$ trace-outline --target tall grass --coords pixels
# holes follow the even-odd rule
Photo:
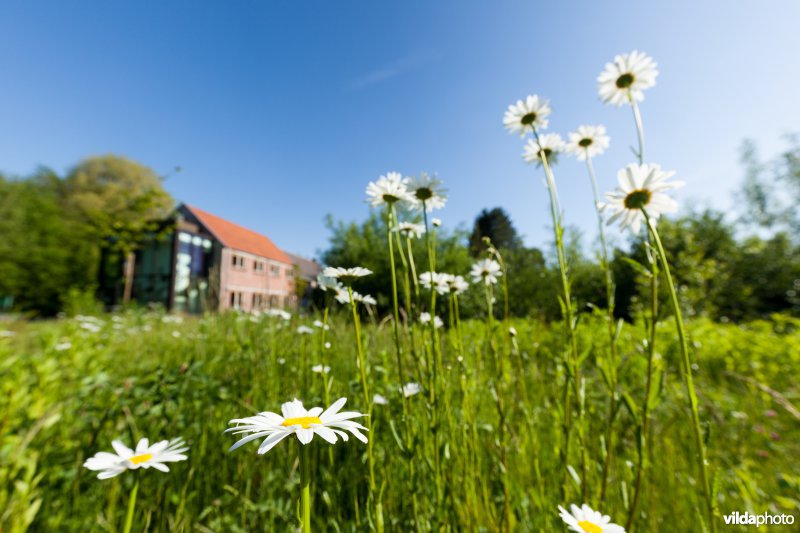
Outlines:
[[[300,319],[228,314],[174,323],[155,313],[135,312],[101,317],[97,332],[87,331],[76,319],[13,325],[17,335],[0,339],[0,527],[4,531],[117,531],[124,522],[131,487],[140,482],[133,531],[281,531],[296,527],[301,478],[295,441],[286,441],[267,454],[226,453],[234,439],[222,433],[232,417],[274,409],[295,396],[309,406],[347,395],[351,408],[367,413],[354,343],[352,317],[339,307],[328,316],[330,349],[300,340],[295,331]],[[372,404],[371,433],[377,495],[386,530],[480,530],[563,531],[558,515],[563,469],[558,445],[563,439],[563,324],[493,320],[464,321],[436,332],[441,357],[439,417],[433,419],[425,392],[407,398],[405,419],[392,325],[364,322],[361,333],[371,392],[387,397],[388,405]],[[800,425],[798,375],[800,371],[800,321],[779,317],[741,326],[697,321],[688,323],[689,348],[703,370],[695,375],[700,408],[709,422],[704,429],[715,470],[719,512],[744,511],[800,514]],[[620,390],[627,392],[616,415],[613,460],[602,510],[618,523],[626,520],[634,487],[648,360],[653,364],[647,461],[634,523],[643,531],[697,531],[703,505],[694,468],[693,430],[685,423],[687,398],[679,371],[682,354],[669,323],[653,328],[657,349],[649,355],[645,321],[622,326],[618,340]],[[331,446],[315,439],[309,446],[312,528],[336,531],[363,531],[370,527],[368,448],[364,445]],[[576,333],[584,379],[586,474],[568,479],[574,496],[586,485],[589,505],[598,503],[605,462],[601,443],[608,428],[608,390],[596,360],[609,350],[606,317],[584,313]],[[139,471],[101,482],[80,465],[116,437],[131,442],[144,435],[153,439],[183,436],[191,447],[188,461],[173,464],[171,472]],[[306,382],[308,343],[330,368],[327,394],[323,378]],[[403,368],[420,370],[420,383],[429,370],[419,347],[401,351]],[[491,351],[502,357],[506,370],[500,384]],[[441,454],[439,493],[434,483],[436,453]]]

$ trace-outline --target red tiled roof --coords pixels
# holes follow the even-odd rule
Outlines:
[[[186,205],[184,206],[226,247],[245,252],[288,264],[293,264],[288,256],[282,251],[267,237],[192,206]]]

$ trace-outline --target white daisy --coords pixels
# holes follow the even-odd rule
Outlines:
[[[674,175],[674,171],[664,172],[658,164],[630,164],[618,172],[619,187],[614,191],[606,194],[607,202],[599,206],[603,211],[607,210],[613,212],[608,221],[608,225],[619,219],[621,227],[630,227],[633,232],[638,232],[644,219],[644,209],[654,224],[661,214],[676,212],[678,204],[664,192],[681,187],[685,184],[678,181],[668,182],[667,180]]]
[[[470,273],[473,279],[473,283],[496,284],[498,277],[502,276],[501,267],[497,261],[490,259],[484,259],[473,264]]]
[[[419,281],[422,286],[428,290],[433,289],[439,294],[443,295],[449,292],[450,288],[448,281],[447,274],[431,272],[425,272],[419,275]]]
[[[57,351],[64,351],[70,349],[72,346],[71,342],[67,341],[62,342],[58,343],[53,348]]]
[[[395,227],[394,230],[401,233],[409,238],[421,238],[425,231],[425,226],[422,224],[418,224],[407,222],[402,222]]]
[[[512,337],[516,337],[517,335],[517,330],[512,326],[510,326],[508,331],[510,336]]]
[[[353,294],[353,300],[356,302],[361,303],[365,305],[374,305],[372,306],[378,305],[376,301],[372,296],[368,295],[363,295],[359,293],[354,291]]]
[[[331,369],[330,366],[324,366],[320,364],[318,364],[311,367],[312,372],[325,374],[329,373]]]
[[[415,382],[410,382],[402,386],[402,392],[405,397],[410,397],[419,393],[423,390],[420,384]]]
[[[524,100],[518,100],[516,104],[510,105],[505,113],[503,121],[506,129],[513,133],[519,132],[521,137],[527,133],[547,128],[548,124],[548,117],[552,111],[547,100],[540,99],[538,95],[530,95]]]
[[[317,285],[321,290],[326,291],[329,289],[333,290],[337,289],[341,285],[337,279],[330,277],[326,276],[321,273],[317,277]]]
[[[399,172],[390,172],[383,176],[383,175],[375,182],[370,182],[365,190],[371,205],[376,207],[385,204],[393,204],[402,200],[413,204],[414,200],[407,188],[408,178],[404,178]]]
[[[621,526],[610,522],[610,517],[592,509],[584,503],[580,508],[572,503],[571,508],[571,513],[559,505],[560,515],[562,519],[569,527],[573,531],[579,533],[625,533],[625,529]]]
[[[430,323],[431,319],[431,315],[427,312],[423,312],[420,316],[420,321],[422,324],[426,324]],[[436,316],[434,318],[433,316],[434,326],[437,329],[443,327],[443,322],[440,317]]]
[[[99,471],[98,479],[105,479],[117,476],[127,470],[134,470],[140,468],[150,469],[151,467],[163,472],[168,472],[169,468],[164,463],[186,460],[187,456],[182,453],[189,449],[181,437],[170,441],[162,440],[150,446],[148,438],[143,438],[138,443],[135,450],[130,449],[119,440],[113,440],[112,445],[116,453],[104,452],[98,452],[92,457],[86,460],[83,466],[91,471]]]
[[[312,325],[317,328],[323,329],[326,331],[330,330],[330,325],[326,324],[319,320],[315,320]]]
[[[280,318],[287,321],[291,319],[291,313],[281,309],[270,309],[264,312],[268,316]]]
[[[315,434],[331,444],[337,443],[337,437],[347,442],[349,432],[362,442],[367,443],[369,439],[360,432],[368,429],[351,419],[366,416],[357,412],[339,412],[346,402],[346,398],[340,398],[323,412],[323,408],[317,407],[306,410],[301,401],[296,399],[281,406],[282,415],[270,412],[263,412],[251,417],[230,420],[229,424],[236,424],[224,432],[239,435],[247,435],[232,446],[229,452],[251,441],[265,437],[258,449],[258,454],[264,454],[289,435],[296,435],[301,444],[305,445],[311,442]]]
[[[340,281],[346,284],[350,284],[355,280],[372,274],[373,272],[367,268],[359,267],[346,268],[340,267],[327,267],[323,270],[322,275],[327,278],[332,278]]]
[[[373,397],[373,403],[375,404],[382,405],[386,405],[389,403],[387,399],[383,396],[380,394],[376,393]]]
[[[410,178],[408,185],[408,189],[415,201],[414,205],[418,207],[424,205],[427,212],[443,208],[447,202],[446,191],[442,186],[442,181],[437,179],[435,175],[429,175],[423,172],[419,177]]]
[[[538,136],[538,143],[536,139],[529,139],[524,148],[523,157],[525,161],[529,163],[537,162],[542,163],[542,152],[547,159],[548,163],[554,163],[558,154],[565,150],[566,145],[560,135],[556,133],[543,134]]]
[[[431,222],[434,227],[440,227],[442,224],[442,220],[438,218],[432,218]]]
[[[297,328],[296,332],[301,335],[308,334],[313,334],[314,330],[308,326],[302,325]]]
[[[606,134],[606,130],[604,126],[600,125],[594,126],[586,125],[582,125],[578,127],[576,132],[570,132],[568,135],[569,140],[566,146],[566,151],[576,156],[579,161],[583,161],[601,154],[610,146],[610,139]]]
[[[628,54],[617,55],[612,63],[607,63],[605,69],[597,78],[599,95],[604,102],[619,106],[627,102],[632,98],[641,102],[644,98],[643,91],[655,85],[655,80],[658,74],[655,63],[652,58],[641,52],[634,51]]]
[[[469,288],[469,284],[464,278],[463,276],[458,275],[446,274],[446,282],[448,285],[451,293],[457,295],[461,294]]]

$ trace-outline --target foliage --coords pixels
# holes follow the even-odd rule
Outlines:
[[[63,197],[63,183],[51,170],[41,169],[27,180],[8,180],[0,176],[0,282],[0,296],[12,297],[16,308],[25,311],[35,311],[45,314],[54,314],[61,309],[68,288],[85,289],[91,287],[96,281],[98,253],[84,225],[65,209]]]
[[[313,405],[322,405],[322,377],[307,370],[319,360],[318,336],[296,336],[295,327],[316,317],[288,322],[231,314],[184,320],[138,311],[121,314],[9,325],[18,334],[0,339],[0,527],[4,531],[67,531],[114,530],[123,521],[127,494],[137,474],[142,478],[135,523],[151,531],[286,531],[296,524],[295,499],[299,480],[295,441],[286,440],[265,456],[256,455],[254,443],[230,454],[226,451],[235,439],[222,433],[229,419],[263,410],[279,410],[280,403],[296,396]],[[717,481],[720,510],[799,514],[800,438],[797,374],[800,370],[800,321],[775,315],[771,321],[722,325],[701,318],[689,324],[696,359],[700,366],[697,377]],[[510,411],[505,422],[512,450],[507,470],[517,531],[563,531],[556,512],[561,474],[556,456],[562,420],[560,415],[562,326],[527,320],[515,322],[517,351],[506,336],[497,335],[497,347],[512,367],[507,390]],[[430,484],[418,482],[415,493],[421,514],[434,523],[447,523],[457,530],[496,530],[501,504],[500,472],[495,453],[500,424],[491,391],[494,379],[483,349],[487,333],[483,321],[462,323],[467,349],[463,362],[449,348],[444,354],[446,395],[452,408],[440,432],[447,475],[448,506],[437,506]],[[655,459],[642,503],[641,531],[696,531],[689,428],[683,423],[685,399],[678,368],[678,352],[671,326],[658,333],[659,386],[654,409]],[[374,390],[388,398],[390,404],[374,406],[374,438],[380,478],[387,481],[382,494],[387,530],[411,530],[406,462],[391,429],[402,427],[401,395],[384,370],[392,366],[391,326],[371,325],[364,331]],[[325,443],[313,441],[313,524],[318,530],[365,531],[364,510],[354,507],[366,494],[364,446],[354,441],[334,447],[331,467]],[[191,446],[188,462],[172,464],[169,474],[142,470],[101,482],[81,466],[85,459],[120,437],[129,443],[145,435],[153,439],[183,436]],[[601,460],[606,388],[592,361],[605,350],[603,322],[585,316],[578,333],[582,352],[587,353],[586,400],[592,465]],[[326,358],[332,375],[331,397],[348,396],[348,407],[362,411],[352,341],[352,323],[334,315]],[[625,517],[633,474],[625,460],[635,461],[636,439],[632,415],[624,407],[619,413],[618,461],[604,511],[619,523]],[[625,325],[620,336],[624,390],[639,399],[646,367],[643,324]],[[416,441],[432,430],[424,407],[425,393],[409,398],[411,427]],[[429,449],[417,444],[418,476],[427,476]],[[474,429],[480,446],[475,457],[464,447]],[[586,482],[594,495],[599,472],[591,469]],[[442,347],[452,346],[453,330],[442,331]]]
[[[515,249],[521,247],[521,240],[509,216],[503,208],[497,207],[490,210],[483,209],[476,218],[474,224],[472,232],[469,237],[469,248],[472,256],[476,257],[485,252],[486,248],[483,238],[488,237],[496,248],[500,250]]]

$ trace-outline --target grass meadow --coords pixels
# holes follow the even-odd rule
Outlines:
[[[634,524],[644,531],[699,531],[703,522],[674,328],[669,320],[658,324],[648,439],[640,439],[640,411],[647,369],[647,323],[624,324],[618,336],[620,400],[616,405],[612,442],[606,442],[610,390],[602,369],[608,342],[603,316],[583,315],[576,331],[583,372],[583,446],[570,452],[568,470],[563,468],[564,325],[524,320],[472,320],[438,330],[441,376],[439,417],[432,415],[428,366],[418,328],[404,328],[403,364],[422,390],[405,398],[396,379],[392,326],[363,317],[363,343],[371,395],[380,394],[387,402],[365,405],[353,339],[352,315],[332,312],[324,346],[312,317],[226,314],[183,319],[144,310],[107,315],[13,324],[0,340],[0,530],[5,531],[117,531],[124,519],[129,492],[137,475],[141,481],[133,531],[287,531],[298,527],[298,440],[287,439],[265,455],[257,455],[255,442],[229,453],[235,437],[223,433],[231,419],[279,409],[282,403],[298,397],[309,407],[347,396],[349,409],[371,414],[371,441],[377,491],[370,496],[366,446],[355,439],[332,446],[318,438],[308,445],[311,458],[311,524],[315,530],[358,531],[377,528],[375,508],[380,507],[384,530],[564,531],[557,507],[564,502],[589,503],[623,525],[629,513],[640,444],[651,447]],[[800,321],[777,316],[772,320],[739,325],[694,321],[687,324],[718,512],[796,513],[800,510],[800,420],[797,377],[800,372]],[[145,435],[152,441],[182,436],[190,447],[187,461],[172,463],[170,473],[139,469],[101,482],[81,464],[118,437],[129,445]],[[612,458],[604,496],[601,487],[607,452]],[[317,363],[331,367],[328,374],[311,371]],[[314,333],[298,334],[300,325],[312,326]]]

